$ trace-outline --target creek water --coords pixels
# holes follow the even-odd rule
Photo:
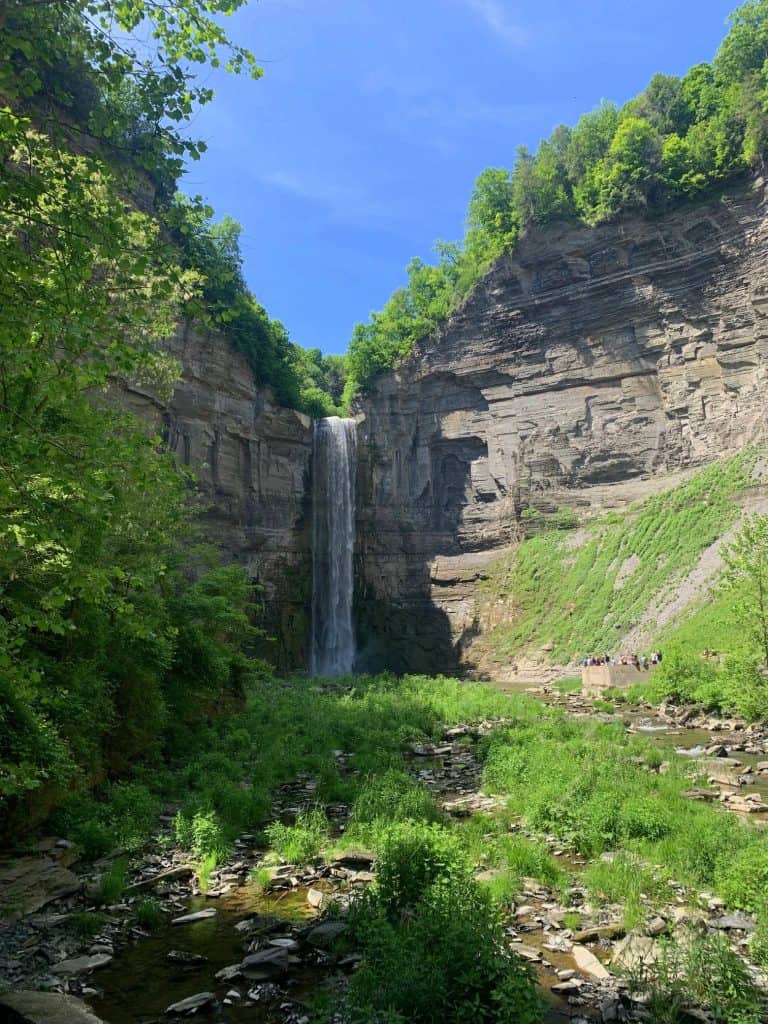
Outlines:
[[[356,424],[354,420],[331,417],[315,421],[313,445],[313,534],[312,557],[313,566],[310,671],[313,676],[339,676],[352,672],[355,660],[355,639],[352,614],[354,585],[353,562],[355,539],[355,510]]]

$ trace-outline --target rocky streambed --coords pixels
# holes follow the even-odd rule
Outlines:
[[[5,998],[6,1013],[21,1012],[20,1020],[58,1022],[103,1020],[111,1024],[180,1020],[192,1015],[216,1021],[300,1024],[310,1021],[310,1000],[322,991],[333,1006],[359,959],[354,951],[337,957],[334,942],[344,930],[344,905],[375,878],[375,859],[366,851],[347,851],[305,870],[286,864],[271,870],[269,883],[253,878],[264,858],[254,835],[241,835],[228,862],[211,875],[206,893],[201,893],[187,856],[170,845],[170,813],[150,846],[133,865],[126,888],[115,903],[94,907],[95,877],[109,870],[111,858],[79,871],[74,848],[63,839],[43,840],[35,854],[0,869],[0,888],[7,913],[0,935],[0,974],[15,990]],[[622,906],[594,906],[577,878],[584,862],[550,836],[543,837],[554,857],[573,875],[566,908],[560,891],[525,877],[508,911],[506,930],[512,949],[533,965],[549,1004],[547,1021],[601,1022],[647,1020],[644,1002],[634,997],[620,974],[654,958],[661,938],[689,922],[728,935],[736,949],[744,949],[755,923],[749,915],[726,913],[721,899],[672,884],[667,902],[648,906],[644,925],[627,934],[622,922]],[[768,819],[768,736],[764,730],[735,721],[712,720],[687,708],[638,708],[619,712],[628,729],[652,737],[661,749],[674,749],[700,763],[708,785],[691,787],[690,800],[711,800],[754,820]],[[475,742],[499,723],[487,721],[451,727],[437,744],[414,743],[403,753],[407,770],[430,789],[446,812],[456,817],[499,812],[504,801],[483,793]],[[286,817],[313,800],[317,780],[303,776],[279,792],[274,814]],[[587,699],[543,686],[534,695],[577,716],[617,718],[595,710]],[[164,912],[161,925],[152,932],[139,924],[135,910],[150,893]],[[336,832],[343,831],[349,808],[341,803],[327,808]],[[491,882],[492,868],[478,875]],[[337,752],[342,767],[348,754]]]

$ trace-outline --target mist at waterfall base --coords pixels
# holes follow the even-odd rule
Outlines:
[[[310,672],[316,676],[340,676],[353,672],[356,651],[353,619],[355,515],[356,424],[353,419],[332,417],[314,421],[313,464],[312,608],[311,627]]]

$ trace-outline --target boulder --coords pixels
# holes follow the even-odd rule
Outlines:
[[[15,991],[0,995],[0,1019],[8,1024],[105,1024],[102,1020],[96,1016],[84,1002],[72,996],[51,992],[27,991]]]
[[[58,861],[46,856],[37,857],[25,857],[11,865],[0,868],[0,915],[6,922],[11,921],[35,912],[50,902],[78,892],[81,887],[80,878]]]
[[[244,958],[240,965],[240,973],[250,980],[255,981],[270,980],[285,974],[294,961],[287,949],[276,947],[271,947],[252,954]]]
[[[321,949],[329,949],[333,944],[347,929],[347,925],[342,921],[326,921],[310,929],[306,936],[307,942],[311,945]]]

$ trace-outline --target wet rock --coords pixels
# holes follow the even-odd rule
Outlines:
[[[204,1006],[211,1004],[215,1001],[215,997],[214,993],[208,992],[201,992],[171,1005],[165,1010],[165,1015],[178,1014],[185,1014],[193,1012]]]
[[[16,991],[0,995],[0,1020],[16,1020],[20,1024],[103,1024],[102,1020],[96,1016],[84,1002],[72,996],[59,993],[35,991]],[[11,1012],[17,1016],[11,1017]]]
[[[208,962],[208,958],[202,955],[180,950],[171,950],[166,955],[166,959],[174,963],[189,966],[195,966],[204,964]]]
[[[285,950],[289,952],[294,952],[299,950],[299,944],[295,939],[288,937],[279,937],[268,940],[268,946]]]
[[[357,871],[364,870],[371,870],[376,861],[376,854],[370,851],[361,849],[352,849],[336,853],[332,859],[332,863],[338,866],[350,868]]]
[[[230,982],[243,975],[239,964],[235,964],[227,966],[216,972],[215,977],[217,981],[224,982]]]
[[[89,972],[105,966],[112,961],[112,956],[105,954],[99,954],[92,956],[83,956],[71,959],[61,961],[52,966],[51,970],[54,974],[68,976],[73,976]]]
[[[252,954],[244,958],[240,965],[240,972],[250,980],[265,981],[284,976],[294,961],[287,949],[276,947],[271,947]]]
[[[183,915],[172,920],[172,924],[177,925],[196,923],[216,916],[217,911],[214,907]]]
[[[272,983],[266,983],[254,987],[248,991],[247,995],[250,1000],[263,1003],[275,1001],[282,997],[282,991],[278,986]]]
[[[514,951],[518,956],[527,961],[535,963],[541,962],[542,958],[538,950],[532,947],[521,944],[515,944]]]
[[[709,923],[712,928],[719,930],[736,930],[748,932],[754,931],[755,927],[755,923],[753,919],[743,914],[737,913],[722,916],[718,918],[712,919]]]
[[[573,937],[575,943],[581,944],[596,941],[602,939],[612,940],[624,935],[626,930],[620,922],[615,922],[606,924],[587,927],[576,932]]]
[[[559,982],[552,986],[551,990],[552,992],[565,995],[579,992],[582,986],[582,981],[574,977],[574,978]]]

